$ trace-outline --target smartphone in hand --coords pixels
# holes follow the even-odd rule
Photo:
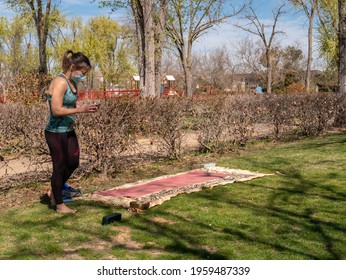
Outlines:
[[[94,103],[90,104],[90,110],[91,112],[95,112],[98,111],[98,110],[100,106],[101,105],[97,103]]]
[[[95,103],[91,104],[98,108],[100,107],[100,103],[93,102]]]

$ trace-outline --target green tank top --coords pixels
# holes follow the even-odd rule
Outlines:
[[[49,94],[48,99],[49,106],[50,112],[50,114],[48,122],[45,128],[46,131],[53,132],[61,133],[73,131],[74,129],[73,125],[75,119],[74,115],[63,116],[55,117],[52,112],[51,103],[52,98]],[[68,84],[68,88],[65,93],[64,95],[63,102],[63,107],[68,108],[75,108],[78,96],[78,93],[74,94]],[[62,74],[58,74],[58,76],[65,78],[66,82],[68,83],[66,79],[66,77]]]

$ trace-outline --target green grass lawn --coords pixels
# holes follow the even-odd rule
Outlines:
[[[0,220],[0,259],[246,259],[346,259],[346,132],[338,134],[282,144],[266,143],[255,144],[237,155],[228,155],[218,159],[217,165],[232,168],[237,168],[273,174],[269,176],[242,183],[235,183],[191,194],[183,194],[140,214],[129,213],[124,209],[98,203],[83,201],[74,202],[71,207],[78,209],[77,215],[60,215],[49,209],[47,204],[37,202],[29,207],[15,207],[2,212]],[[122,221],[106,226],[101,225],[102,216],[120,211],[123,215]]]

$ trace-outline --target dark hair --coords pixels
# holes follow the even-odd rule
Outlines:
[[[84,53],[78,52],[75,53],[71,50],[67,50],[64,55],[62,61],[62,67],[63,71],[67,71],[70,69],[71,65],[75,65],[74,70],[79,70],[83,68],[91,68],[91,65],[89,60],[88,57],[83,54]]]

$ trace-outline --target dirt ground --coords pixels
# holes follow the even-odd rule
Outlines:
[[[2,177],[14,175],[37,170],[41,168],[45,168],[46,169],[50,168],[51,164],[50,162],[43,163],[37,162],[37,160],[32,158],[24,157],[21,157],[17,158],[5,158],[6,162],[4,161],[0,162],[0,180]]]
[[[0,161],[0,183],[3,177],[14,175],[37,170],[43,168],[47,170],[51,168],[51,163],[49,159],[41,159],[38,163],[36,158],[21,157],[15,158],[5,157],[5,161]],[[158,147],[156,145],[151,139],[139,139],[139,150],[143,153],[156,152]],[[198,146],[198,137],[196,133],[187,133],[184,138],[184,145],[188,150],[192,150]],[[254,135],[257,137],[263,137],[271,133],[267,126],[262,125],[258,125],[255,129]],[[43,163],[42,164],[42,160],[47,162]]]

